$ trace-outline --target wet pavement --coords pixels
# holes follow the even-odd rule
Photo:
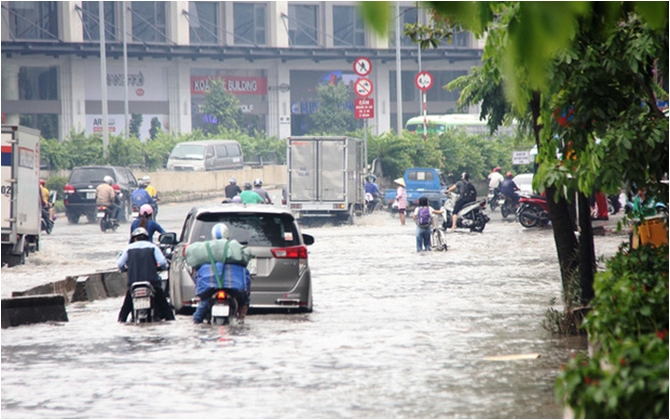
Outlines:
[[[314,287],[314,312],[310,314],[255,314],[243,325],[217,327],[192,324],[190,317],[178,316],[176,322],[144,326],[122,325],[114,323],[122,298],[68,305],[69,323],[24,326],[2,330],[2,415],[6,418],[95,417],[248,418],[266,417],[279,418],[562,418],[563,408],[554,403],[554,378],[572,350],[584,348],[583,340],[554,337],[540,326],[552,298],[560,301],[560,276],[551,229],[526,229],[496,212],[482,234],[459,231],[447,235],[448,252],[415,253],[414,225],[400,226],[398,219],[385,214],[363,217],[352,226],[305,227],[302,231],[314,235],[316,243],[308,248]],[[104,236],[95,225],[63,225],[46,240],[42,253],[30,257],[26,266],[2,270],[2,297],[41,276],[57,281],[64,272],[109,268],[127,240],[126,230]],[[162,209],[158,221],[168,230],[178,231],[191,204],[171,204]],[[596,254],[613,254],[626,236],[611,234],[596,238]],[[494,356],[539,354],[538,358],[516,360],[486,360]]]

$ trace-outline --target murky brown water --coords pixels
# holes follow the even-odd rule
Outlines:
[[[449,251],[416,254],[413,228],[385,215],[370,216],[351,226],[304,228],[317,239],[309,251],[314,283],[314,312],[310,314],[266,314],[249,316],[245,325],[229,327],[193,326],[190,317],[179,316],[176,323],[141,326],[119,325],[115,321],[121,298],[68,306],[69,323],[25,326],[2,330],[2,418],[102,417],[241,418],[554,418],[563,416],[562,408],[555,404],[553,388],[555,376],[573,348],[582,348],[582,341],[554,338],[540,326],[551,297],[560,300],[560,280],[552,235],[550,229],[524,229],[517,223],[502,221],[497,212],[482,234],[459,232],[448,236]],[[613,253],[623,237],[597,238],[596,253]],[[538,360],[486,361],[487,356],[540,353]],[[166,226],[178,231],[188,206],[175,207],[173,220],[164,212]],[[21,279],[27,266],[3,271],[3,289],[7,273]],[[75,233],[93,226],[76,226]]]

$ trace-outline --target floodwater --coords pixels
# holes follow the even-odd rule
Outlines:
[[[189,316],[178,316],[176,322],[144,326],[122,325],[115,322],[123,298],[68,305],[69,322],[31,325],[2,330],[2,418],[259,418],[562,418],[564,410],[555,403],[553,381],[572,351],[583,348],[583,341],[553,337],[540,325],[553,297],[560,301],[560,277],[551,229],[526,229],[496,212],[482,234],[459,231],[447,235],[448,252],[415,253],[414,225],[400,226],[399,220],[388,215],[366,216],[352,226],[329,226],[302,228],[316,238],[308,256],[313,278],[314,312],[310,314],[251,314],[243,325],[225,326],[193,325]],[[70,226],[61,221],[39,254],[29,258],[26,266],[2,270],[3,298],[27,283],[31,272],[58,280],[62,271],[86,273],[88,268],[110,267],[127,238],[127,224],[119,232],[105,236],[93,225]],[[162,222],[167,230],[179,231],[190,204],[166,206]],[[612,254],[626,237],[611,235],[596,238],[596,254]],[[491,361],[485,357],[538,354],[534,359]],[[91,243],[93,238],[109,238],[107,246]],[[71,258],[65,266],[57,262],[68,254]],[[98,258],[90,267],[85,261]]]

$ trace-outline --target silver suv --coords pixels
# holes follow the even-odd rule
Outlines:
[[[306,312],[312,312],[312,293],[311,274],[308,262],[308,252],[306,246],[314,243],[313,236],[301,233],[296,221],[290,212],[276,207],[265,205],[246,205],[234,203],[192,208],[186,217],[178,243],[174,247],[169,272],[169,295],[176,312],[184,314],[193,312],[198,302],[193,282],[194,270],[186,264],[184,252],[188,244],[211,239],[211,229],[217,223],[223,223],[228,226],[231,237],[249,248],[253,256],[248,268],[252,275],[250,305],[251,309],[294,309]]]

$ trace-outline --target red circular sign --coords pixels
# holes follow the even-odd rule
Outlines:
[[[145,89],[140,88],[136,89],[136,92],[137,96],[143,96],[145,92],[144,90]]]
[[[360,57],[353,61],[353,69],[356,74],[363,77],[370,74],[372,68],[372,64],[370,60],[366,57]]]
[[[365,78],[358,78],[354,84],[354,90],[357,95],[361,97],[366,97],[372,94],[373,88],[373,84],[369,79]]]
[[[431,88],[433,84],[434,80],[433,75],[426,71],[422,71],[417,74],[415,78],[415,83],[417,88],[425,92]]]

